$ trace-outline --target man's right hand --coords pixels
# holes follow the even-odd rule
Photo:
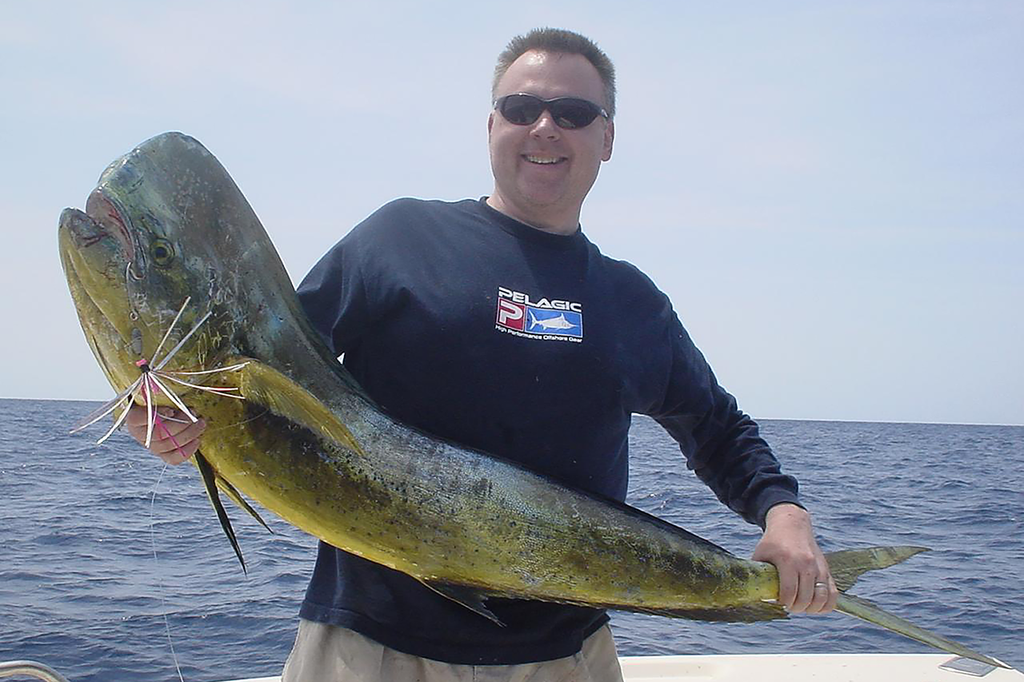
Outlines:
[[[183,463],[195,453],[199,445],[199,437],[206,428],[206,422],[201,419],[194,423],[181,411],[168,407],[158,407],[157,411],[162,425],[154,425],[149,450],[169,464],[175,465]],[[124,423],[126,429],[131,436],[141,444],[145,444],[148,418],[146,407],[133,404],[130,408]]]

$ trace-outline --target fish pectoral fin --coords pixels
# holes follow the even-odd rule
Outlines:
[[[257,360],[239,357],[236,362],[246,364],[238,371],[240,391],[245,400],[264,407],[274,414],[300,425],[314,433],[334,441],[355,452],[362,453],[362,449],[349,430],[330,409],[306,389],[276,369]]]
[[[245,563],[236,537],[227,514],[219,497],[217,489],[217,473],[198,449],[191,458],[200,473],[208,496],[216,512],[222,528],[229,540],[242,567],[243,573],[247,574]]]
[[[445,597],[464,606],[486,618],[501,627],[505,627],[504,623],[492,612],[484,606],[483,602],[486,597],[480,592],[472,588],[443,582],[422,580],[422,584]]]
[[[847,592],[861,575],[868,571],[886,568],[902,562],[915,555],[930,550],[924,547],[912,546],[889,546],[847,550],[832,552],[825,555],[834,581],[840,592]]]
[[[264,520],[260,515],[242,496],[232,484],[222,477],[215,474],[216,486],[224,493],[236,504],[247,512],[269,532],[274,535],[273,530]]]

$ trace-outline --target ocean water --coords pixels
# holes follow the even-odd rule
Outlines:
[[[193,467],[165,467],[120,433],[100,447],[93,443],[103,430],[69,437],[67,430],[96,405],[82,402],[0,400],[0,661],[26,658],[45,662],[76,682],[178,680],[205,682],[278,673],[292,643],[298,606],[313,564],[315,540],[272,518],[273,536],[237,512],[231,514],[249,569],[243,574],[223,536]],[[853,591],[898,614],[1021,668],[1024,661],[1024,427],[792,421],[764,421],[761,427],[788,471],[798,476],[824,550],[879,544],[920,544],[934,549],[903,564],[863,578]],[[615,613],[613,625],[621,654],[748,653],[929,653],[928,647],[839,614],[759,624],[715,624]],[[751,552],[760,533],[727,510],[688,472],[678,450],[653,421],[637,417],[631,434],[632,464],[629,502],[745,556]]]

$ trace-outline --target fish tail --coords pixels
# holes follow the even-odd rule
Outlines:
[[[929,549],[916,546],[892,546],[838,551],[826,555],[833,578],[840,593],[836,606],[837,610],[949,653],[979,661],[995,667],[1009,667],[1001,662],[974,651],[960,644],[911,623],[886,611],[868,600],[846,593],[863,573],[892,566]]]
[[[994,667],[1009,668],[1011,667],[997,660],[974,651],[958,643],[913,624],[884,610],[868,600],[848,594],[840,594],[836,606],[836,610],[861,619],[928,645],[956,655],[982,662]]]
[[[846,592],[862,574],[868,571],[886,568],[902,562],[911,557],[922,552],[929,551],[927,547],[911,546],[890,546],[845,550],[829,553],[825,555],[834,581],[840,592]]]

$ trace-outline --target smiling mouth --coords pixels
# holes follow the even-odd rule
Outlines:
[[[553,165],[561,163],[567,160],[566,157],[557,157],[525,154],[521,157],[530,163],[540,165]]]

